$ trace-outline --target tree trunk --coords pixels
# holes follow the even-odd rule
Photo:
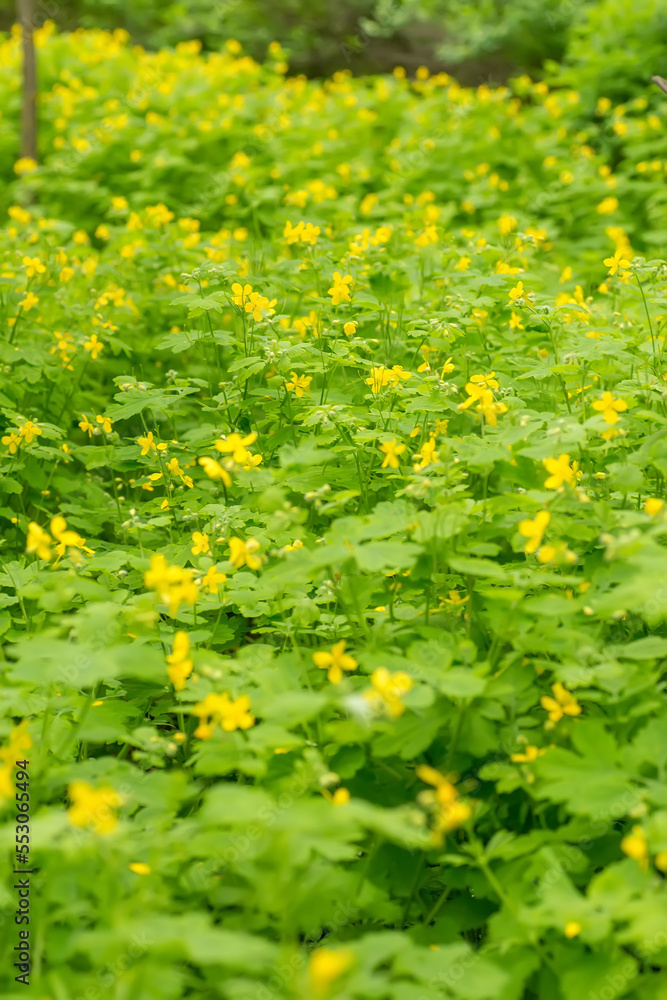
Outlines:
[[[22,29],[23,57],[23,91],[21,145],[21,156],[37,160],[37,87],[36,64],[33,31],[35,17],[34,0],[18,0],[18,16]]]

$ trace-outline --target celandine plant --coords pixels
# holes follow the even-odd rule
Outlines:
[[[583,115],[578,95],[519,78],[506,88],[466,90],[444,75],[309,81],[289,77],[284,53],[274,45],[261,67],[228,42],[226,52],[202,55],[194,42],[152,55],[132,47],[122,32],[58,35],[39,31],[43,164],[15,160],[19,39],[1,41],[2,169],[13,176],[0,240],[1,468],[0,630],[3,640],[0,771],[6,868],[2,890],[4,991],[15,994],[14,947],[29,951],[31,989],[40,997],[169,1000],[182,997],[518,1000],[660,1000],[667,961],[666,507],[665,262],[653,256],[664,229],[665,136],[658,92]],[[16,938],[14,873],[30,859],[30,944]],[[17,839],[14,802],[29,795],[29,853]]]

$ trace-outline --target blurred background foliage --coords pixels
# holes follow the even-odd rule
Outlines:
[[[667,75],[667,4],[662,0],[381,0],[219,0],[194,0],[162,4],[152,0],[36,0],[38,23],[50,18],[66,31],[78,27],[125,28],[137,43],[152,49],[198,37],[210,49],[218,48],[227,38],[237,38],[251,55],[262,59],[270,42],[277,39],[289,53],[291,69],[315,77],[348,68],[356,74],[390,71],[398,63],[413,73],[421,64],[433,71],[450,71],[464,84],[499,83],[521,72],[540,75],[576,77],[578,87],[592,97],[601,94],[620,101],[640,80],[645,84],[653,72]],[[0,6],[0,29],[8,28],[15,16],[14,3],[5,1]]]

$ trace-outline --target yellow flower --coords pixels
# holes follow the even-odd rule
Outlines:
[[[263,312],[266,311],[268,315],[272,315],[274,311],[272,307],[276,305],[277,299],[271,300],[257,292],[251,292],[245,305],[245,312],[251,313],[256,322],[260,322],[263,317]]]
[[[661,512],[664,506],[664,500],[657,498],[647,498],[644,503],[644,511],[651,516],[654,516]]]
[[[537,560],[542,564],[546,564],[552,561],[558,553],[558,551],[555,546],[549,545],[544,545],[539,548],[536,555]]]
[[[39,303],[39,299],[32,291],[28,291],[26,294],[24,299],[19,303],[19,307],[25,312],[29,311]]]
[[[560,542],[555,545],[543,545],[537,550],[536,557],[541,564],[546,564],[553,561],[562,562],[567,564],[571,564],[577,562],[577,557],[575,553],[570,550],[565,542]]]
[[[22,436],[11,429],[1,440],[3,445],[8,447],[9,454],[13,455],[16,454],[22,441]]]
[[[462,597],[458,591],[449,591],[449,595],[448,598],[442,598],[443,603],[449,604],[455,607],[459,607],[469,601],[469,595]]]
[[[452,362],[452,358],[450,357],[446,359],[446,360],[443,366],[441,374],[441,380],[444,380],[444,376],[454,371],[456,366]]]
[[[357,661],[352,657],[345,653],[346,641],[342,640],[333,645],[330,652],[320,651],[313,654],[313,661],[318,668],[328,670],[327,676],[329,681],[334,684],[339,684],[343,676],[343,671],[352,671],[357,669],[358,665]]]
[[[201,586],[205,588],[209,594],[217,594],[219,590],[219,584],[225,583],[227,579],[226,574],[218,572],[216,566],[211,566],[201,580]]]
[[[545,487],[548,489],[559,489],[563,484],[574,485],[581,476],[581,472],[578,469],[578,463],[574,461],[570,467],[570,458],[569,454],[562,454],[555,458],[551,458],[543,460],[542,464],[550,475],[545,481]]]
[[[192,539],[194,543],[191,549],[192,555],[207,554],[210,550],[209,538],[207,534],[196,531],[192,534]]]
[[[525,297],[523,281],[519,281],[516,286],[509,290],[509,299],[514,302]]]
[[[242,465],[247,464],[253,456],[248,450],[248,446],[254,443],[257,438],[257,433],[253,432],[242,438],[238,433],[233,433],[222,438],[216,441],[214,445],[219,452],[225,454],[231,454],[233,461]]]
[[[96,417],[96,422],[101,425],[103,430],[106,435],[112,433],[113,421],[109,418],[105,416],[98,414]]]
[[[437,845],[442,843],[444,835],[459,827],[471,817],[471,807],[460,801],[456,787],[443,775],[435,769],[427,765],[419,765],[416,770],[416,774],[422,781],[435,787],[435,793],[423,793],[423,800],[428,805],[435,804],[435,813],[433,827],[433,842]]]
[[[313,378],[309,376],[298,376],[295,372],[291,372],[291,377],[290,381],[285,380],[285,389],[290,392],[294,391],[296,398],[301,398],[306,393],[310,394],[310,384]]]
[[[343,948],[335,950],[324,948],[320,948],[312,953],[309,962],[309,976],[313,992],[317,995],[322,995],[328,993],[332,984],[348,970],[354,961],[354,954],[349,948]]]
[[[364,196],[360,204],[359,209],[360,214],[365,215],[370,214],[373,208],[378,201],[378,194],[371,192]]]
[[[163,203],[157,203],[159,204],[146,206],[146,214],[150,222],[156,227],[161,227],[166,225],[174,219],[174,213],[169,210]]]
[[[183,631],[178,631],[175,635],[171,653],[166,656],[168,665],[167,670],[168,676],[176,691],[181,691],[185,689],[186,681],[193,669],[193,663],[190,657],[190,643],[188,635]]]
[[[621,399],[614,399],[613,394],[606,390],[602,395],[601,399],[593,403],[593,409],[599,412],[602,412],[605,422],[614,425],[618,420],[618,414],[627,410],[627,403]]]
[[[369,378],[365,379],[365,383],[371,386],[371,391],[375,394],[379,394],[386,384],[394,387],[399,386],[401,379],[406,380],[412,377],[412,373],[406,371],[399,365],[395,365],[390,368],[383,366],[370,368]]]
[[[255,719],[249,710],[251,705],[249,696],[243,695],[232,701],[226,693],[221,695],[209,693],[203,701],[194,706],[192,711],[201,721],[194,734],[199,739],[210,739],[217,724],[226,732],[230,732],[240,729],[248,729],[254,725]]]
[[[24,439],[27,444],[31,444],[36,436],[41,436],[43,432],[34,422],[28,420],[19,427],[19,436]]]
[[[475,384],[471,382],[468,382],[465,387],[468,397],[463,403],[458,404],[457,409],[460,411],[465,411],[481,399],[485,391],[484,386],[480,384]]]
[[[252,291],[252,287],[249,283],[243,286],[239,282],[232,284],[233,299],[233,303],[244,308],[247,302],[247,298]]]
[[[501,402],[495,401],[492,391],[486,388],[482,393],[476,409],[482,416],[490,426],[497,426],[497,417],[507,412],[507,405]]]
[[[51,532],[58,543],[55,548],[59,558],[65,554],[67,548],[80,549],[84,550],[87,554],[92,555],[93,551],[84,544],[86,540],[77,533],[67,528],[66,519],[59,514],[51,520],[50,526]]]
[[[406,449],[406,445],[395,440],[385,442],[379,445],[379,450],[385,455],[381,468],[385,468],[390,467],[394,469],[399,468],[399,457]]]
[[[347,804],[350,800],[350,793],[348,789],[344,787],[339,787],[334,793],[332,797],[332,804],[338,806]]]
[[[581,714],[582,709],[574,696],[566,690],[562,683],[557,682],[552,685],[553,698],[549,696],[542,696],[540,702],[542,706],[549,714],[549,720],[551,727],[557,723],[564,715],[576,716]]]
[[[24,755],[33,745],[32,739],[27,730],[28,726],[28,720],[23,720],[19,725],[13,728],[8,737],[8,746],[0,748],[0,759],[4,762],[0,768],[0,800],[14,798],[16,790],[12,781],[12,775],[15,768]]]
[[[8,214],[10,218],[22,225],[26,225],[30,222],[32,217],[31,214],[20,206],[10,206],[8,209]]]
[[[510,233],[517,227],[517,221],[514,217],[506,215],[502,215],[497,222],[499,234],[502,236]]]
[[[157,450],[157,446],[154,442],[154,436],[152,431],[150,431],[144,436],[137,437],[137,442],[141,448],[141,456],[145,456],[149,454],[151,450]]]
[[[353,336],[356,332],[357,328],[357,321],[349,321],[344,324],[343,329],[345,335],[349,337]]]
[[[191,570],[185,570],[175,565],[169,567],[163,554],[153,554],[150,560],[150,568],[144,575],[144,583],[147,588],[155,590],[162,602],[169,606],[169,612],[172,617],[176,615],[182,602],[191,605],[196,603],[199,589]]]
[[[391,378],[389,370],[383,366],[376,368],[371,368],[369,378],[365,379],[365,383],[371,386],[371,390],[373,394],[379,394],[384,386],[388,384],[391,380]]]
[[[612,214],[617,210],[619,203],[618,199],[614,197],[606,197],[598,204],[597,209],[598,214],[604,215],[608,214]]]
[[[431,372],[431,367],[429,362],[429,358],[432,351],[431,347],[425,344],[420,347],[420,352],[424,358],[424,362],[417,369],[418,373],[427,372]]]
[[[88,433],[89,437],[92,437],[96,430],[95,425],[91,423],[86,415],[82,413],[82,419],[78,425],[84,433]]]
[[[198,464],[203,468],[208,478],[215,480],[221,480],[225,486],[230,487],[232,482],[231,477],[218,461],[208,456],[204,456],[198,460]]]
[[[512,310],[510,319],[509,323],[509,327],[511,330],[520,329],[524,329],[521,319],[520,315]]]
[[[239,569],[246,565],[249,569],[256,570],[260,568],[262,561],[260,556],[253,554],[260,549],[260,543],[255,539],[251,538],[246,542],[236,536],[229,539],[230,561],[235,569]]]
[[[84,349],[91,354],[91,358],[95,361],[105,346],[98,338],[97,335],[93,333],[90,338],[90,339],[84,342]]]
[[[438,232],[435,224],[427,224],[414,240],[414,245],[420,248],[432,245],[438,242]]]
[[[569,921],[564,928],[564,934],[566,938],[571,939],[579,935],[582,929],[580,924],[575,921]]]
[[[430,465],[439,461],[439,453],[436,449],[436,442],[435,438],[432,434],[428,441],[423,444],[420,450],[414,457],[421,459],[412,466],[416,470],[422,470],[426,468]]]
[[[53,541],[50,535],[45,531],[35,522],[30,522],[28,526],[28,531],[26,545],[26,552],[29,554],[37,554],[39,558],[49,562],[53,554],[50,547]]]
[[[254,292],[252,287],[249,283],[242,286],[239,282],[232,284],[233,303],[244,309],[246,313],[251,313],[256,322],[262,321],[263,316],[263,310],[271,312],[277,300],[271,300],[257,292]]]
[[[73,278],[75,273],[73,268],[69,266],[65,266],[60,270],[59,275],[59,281],[62,283],[67,283]]]
[[[320,234],[320,227],[301,221],[295,226],[288,220],[285,225],[283,234],[289,245],[300,242],[311,245],[315,245]]]
[[[332,287],[328,289],[328,294],[332,297],[332,306],[337,306],[342,302],[350,302],[350,287],[353,283],[353,278],[348,274],[343,277],[340,272],[336,271],[333,276],[333,282]]]
[[[524,752],[512,754],[510,758],[512,762],[525,763],[531,763],[546,753],[546,749],[537,747],[532,745],[526,745]]]
[[[365,698],[378,710],[383,711],[392,718],[397,718],[403,714],[405,709],[401,699],[403,695],[409,692],[413,686],[413,680],[407,673],[400,671],[391,674],[386,667],[378,667],[371,676],[372,689],[364,694]]]
[[[17,758],[21,758],[24,752],[32,748],[33,744],[32,738],[28,732],[28,719],[22,721],[19,725],[13,728],[9,735],[9,743],[7,747],[0,749],[0,758],[14,765]]]
[[[647,838],[642,826],[637,825],[632,828],[632,832],[621,840],[621,850],[629,857],[637,861],[641,870],[646,870],[648,867],[649,854]]]
[[[400,379],[407,380],[412,377],[412,373],[405,371],[401,365],[393,365],[389,372],[389,378],[390,384],[395,386],[400,384]]]
[[[34,257],[24,256],[22,259],[22,263],[25,269],[27,278],[30,278],[38,274],[42,274],[46,272],[46,268],[40,257]]]
[[[622,274],[631,266],[631,262],[624,257],[626,250],[624,246],[618,246],[613,256],[606,258],[603,262],[609,269],[609,275],[614,276],[620,268]]]
[[[129,870],[139,875],[145,876],[151,874],[151,867],[147,864],[143,862],[133,862],[128,865]]]
[[[14,170],[17,175],[31,172],[37,169],[38,165],[34,159],[29,157],[21,157],[14,163]]]
[[[72,804],[68,811],[69,820],[76,827],[92,827],[95,832],[101,835],[110,834],[115,828],[117,824],[117,817],[114,810],[119,808],[123,802],[122,797],[108,785],[96,789],[86,781],[75,781],[68,786],[68,794]]]
[[[470,383],[479,386],[481,386],[486,389],[495,389],[499,388],[499,384],[495,376],[495,372],[492,372],[487,375],[481,374],[474,375],[470,377]]]
[[[528,539],[524,549],[524,554],[533,554],[539,547],[547,527],[550,521],[550,513],[547,511],[539,511],[534,520],[524,520],[519,523],[518,529],[520,534]]]

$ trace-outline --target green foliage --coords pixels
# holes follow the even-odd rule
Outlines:
[[[617,102],[625,101],[640,87],[646,87],[652,75],[663,75],[667,67],[665,56],[665,46],[667,42],[667,10],[660,0],[642,0],[636,3],[625,0],[604,0],[604,2],[588,5],[585,15],[574,20],[570,33],[564,78],[566,82],[574,81],[586,99],[592,101],[602,96]],[[555,68],[556,77],[561,77],[560,72]]]
[[[4,181],[0,238],[0,516],[4,528],[0,553],[0,790],[5,866],[0,887],[5,930],[14,931],[15,788],[30,761],[32,990],[41,997],[122,1000],[355,998],[495,1000],[661,1000],[665,975],[667,559],[664,178],[667,146],[659,91],[636,92],[622,107],[521,76],[503,88],[464,89],[444,74],[312,80],[292,76],[276,45],[261,66],[233,45],[204,55],[196,43],[147,54],[121,33],[54,34],[50,27],[37,33],[40,74],[40,165],[18,160],[19,39],[0,40],[0,168]],[[13,933],[3,934],[2,990],[14,996]]]

